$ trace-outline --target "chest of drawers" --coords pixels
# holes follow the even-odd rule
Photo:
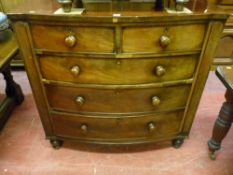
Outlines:
[[[221,39],[217,47],[215,57],[213,64],[214,65],[216,66],[221,65],[232,65],[233,63],[233,1],[231,0],[217,0],[219,1],[213,0],[209,0],[212,4],[219,7],[223,9],[230,14],[231,14],[230,18],[227,21],[222,34]]]
[[[179,147],[182,143],[184,138],[188,136],[210,67],[215,49],[227,16],[223,13],[196,13],[189,15],[168,14],[164,12],[120,12],[120,16],[116,17],[111,13],[101,12],[91,13],[87,12],[80,16],[57,16],[45,11],[35,14],[10,14],[24,60],[26,68],[46,135],[55,148],[59,147],[62,141],[67,139],[76,140],[81,142],[107,144],[126,144],[156,142],[164,140],[173,140],[174,146]]]

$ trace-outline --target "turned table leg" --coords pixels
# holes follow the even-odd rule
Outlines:
[[[6,66],[2,72],[3,75],[6,82],[6,91],[5,89],[7,97],[14,98],[17,105],[21,104],[24,99],[24,97],[22,91],[20,87],[13,79],[13,77],[11,73],[10,66],[9,64],[7,67]]]
[[[20,86],[14,82],[13,78],[11,74],[10,67],[11,66],[7,65],[5,67],[1,69],[1,73],[2,73],[6,82],[6,87],[5,91],[6,93],[6,97],[0,104],[0,130],[3,129],[3,128],[11,113],[14,110],[15,106],[21,104],[24,98]]]
[[[212,137],[208,142],[209,149],[210,153],[210,158],[213,160],[215,160],[216,156],[215,155],[215,151],[219,150],[221,147],[221,143],[224,138],[228,132],[231,126],[231,124],[233,120],[233,95],[228,89],[225,96],[226,98],[226,102],[224,102],[221,109],[217,119],[215,123],[212,135]]]

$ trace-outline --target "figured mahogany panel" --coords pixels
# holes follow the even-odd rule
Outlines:
[[[67,111],[82,112],[93,112],[116,113],[122,113],[141,112],[156,111],[173,110],[179,108],[185,107],[187,100],[191,87],[190,85],[179,86],[159,88],[148,88],[142,89],[138,88],[126,89],[118,89],[114,90],[110,89],[104,89],[82,88],[66,87],[51,85],[46,85],[45,89],[46,89],[47,98],[51,107]]]
[[[55,133],[55,135],[62,136],[73,137],[80,140],[84,141],[88,141],[109,142],[130,142],[134,140],[140,141],[153,139],[161,137],[165,138],[167,136],[179,133],[179,126],[183,116],[183,111],[178,112],[158,114],[154,114],[145,116],[130,116],[122,118],[117,117],[111,118],[92,117],[88,116],[70,115],[60,115],[58,114],[52,115],[53,124]]]
[[[85,58],[65,57],[61,57],[43,56],[39,58],[40,67],[42,75],[45,79],[52,80],[80,83],[97,84],[130,84],[149,83],[166,81],[179,80],[188,78],[192,78],[195,70],[198,59],[198,55],[192,55],[188,56],[165,57],[155,58],[140,58],[120,59],[98,58]]]
[[[174,51],[178,51],[193,50],[202,48],[203,41],[206,29],[206,25],[202,24],[194,24],[190,25],[183,25],[171,26],[149,27],[126,27],[123,31],[123,52],[157,52]],[[170,43],[163,44],[164,40],[160,37],[168,37]]]
[[[32,25],[31,30],[35,48],[64,52],[105,52],[109,53],[114,51],[114,32],[113,28],[107,27],[81,27],[61,26],[57,26],[37,25]]]

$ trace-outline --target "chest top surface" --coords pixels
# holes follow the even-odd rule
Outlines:
[[[133,1],[126,1],[128,3],[124,3],[125,1],[91,1],[83,0],[83,5],[86,10],[82,15],[54,15],[55,11],[61,7],[57,1],[58,0],[26,0],[22,2],[24,3],[20,3],[16,6],[7,12],[11,14],[11,18],[36,18],[44,16],[51,16],[62,20],[63,18],[67,19],[71,18],[94,17],[105,18],[106,20],[111,17],[122,19],[120,18],[134,17],[139,19],[145,17],[159,18],[162,16],[169,17],[176,16],[174,17],[181,16],[188,16],[189,18],[193,18],[204,15],[205,16],[209,16],[219,18],[226,18],[226,13],[220,8],[212,3],[208,3],[204,0],[190,0],[185,6],[193,12],[190,14],[180,13],[178,14],[168,13],[165,11],[155,10],[155,3],[153,0],[148,2],[142,2],[136,3]],[[114,14],[120,14],[120,16],[114,16]],[[17,15],[19,14],[25,14],[23,15]]]

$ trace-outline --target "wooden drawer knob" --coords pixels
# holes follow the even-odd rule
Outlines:
[[[163,66],[159,65],[155,67],[155,74],[160,77],[161,76],[163,76],[166,72],[166,70]]]
[[[155,106],[159,106],[161,102],[160,98],[156,96],[152,97],[152,105]]]
[[[88,126],[86,124],[82,124],[80,128],[83,133],[86,133],[88,130]]]
[[[166,48],[170,43],[171,41],[169,37],[165,35],[162,35],[160,38],[160,45],[162,48]]]
[[[80,74],[80,67],[76,65],[72,67],[71,66],[70,72],[74,75],[76,76]]]
[[[70,34],[72,35],[68,35],[65,39],[65,45],[70,48],[74,47],[76,44],[77,40],[74,34]]]
[[[148,122],[148,129],[150,132],[155,130],[155,126],[154,122],[150,122],[149,124]]]
[[[85,99],[83,97],[79,96],[77,98],[76,96],[76,100],[75,98],[76,103],[80,105],[81,106],[85,103]]]

